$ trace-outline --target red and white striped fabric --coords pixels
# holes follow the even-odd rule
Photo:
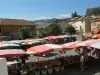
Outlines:
[[[53,51],[57,51],[58,52],[63,50],[65,48],[63,46],[54,44],[43,44],[45,45],[41,45],[29,48],[28,50],[27,48],[27,53],[30,54],[30,53],[39,54],[47,54]]]
[[[94,35],[93,38],[100,39],[100,34],[96,34],[98,35]]]
[[[66,49],[71,49],[79,47],[80,46],[76,45],[82,41],[76,41],[74,42],[73,42],[62,44],[63,47],[64,45]]]
[[[93,33],[89,32],[84,34],[83,35],[87,37],[91,37],[93,35],[91,34]]]
[[[18,56],[22,56],[26,54],[23,50],[18,50],[20,49],[16,50],[18,49],[8,49],[4,50],[0,50],[0,57],[5,57]]]
[[[92,46],[90,45],[98,42],[100,42],[100,39],[96,39],[98,40],[88,40],[81,42],[76,45],[81,46]]]
[[[63,39],[65,37],[62,35],[58,35],[60,36],[56,36],[56,39]]]
[[[22,44],[20,43],[24,40],[12,40],[14,41],[9,41],[6,43],[11,44]]]
[[[20,44],[23,45],[32,45],[32,44],[40,42],[41,41],[33,40],[25,40]]]
[[[76,45],[80,46],[87,46],[95,41],[96,40],[87,40],[82,42],[81,42]]]
[[[57,38],[54,36],[49,36],[42,39],[49,40],[55,40]]]
[[[100,41],[93,43],[89,46],[91,47],[100,49]]]

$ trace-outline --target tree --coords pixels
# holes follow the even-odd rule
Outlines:
[[[96,16],[100,15],[100,7],[96,7],[94,8],[88,8],[86,12],[86,16],[92,16],[92,15]]]
[[[78,15],[76,11],[73,13],[72,13],[71,17],[72,15],[72,18],[78,17]]]
[[[44,37],[52,35],[58,35],[62,33],[62,31],[61,27],[57,24],[53,24],[55,23],[52,24],[49,26],[45,28],[39,28],[37,31],[37,37],[41,38]]]
[[[62,30],[59,24],[53,24],[55,23],[51,24],[48,30],[50,34],[51,33],[53,35],[58,35],[62,33]]]
[[[29,29],[26,27],[22,27],[24,28],[20,28],[18,32],[19,36],[19,39],[27,39],[29,36]]]
[[[65,30],[66,33],[72,34],[76,34],[76,30],[75,27],[71,26],[73,25],[68,25]]]

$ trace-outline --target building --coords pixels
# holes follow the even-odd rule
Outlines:
[[[93,20],[91,22],[91,31],[95,30],[100,29],[100,16],[98,16]]]
[[[76,30],[80,32],[81,28],[83,31],[83,33],[85,33],[91,30],[91,22],[90,22],[92,19],[93,18],[88,16],[84,16],[79,18],[78,19],[68,23],[70,24],[76,28]]]
[[[0,22],[0,33],[2,36],[6,36],[12,39],[18,39],[18,30],[23,27],[25,27],[29,28],[30,32],[30,36],[34,36],[34,35],[36,31],[36,24],[34,24],[28,21],[19,19],[2,19],[1,17]]]

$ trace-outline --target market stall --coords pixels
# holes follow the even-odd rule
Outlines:
[[[0,57],[9,57],[20,56],[24,56],[26,54],[23,50],[17,49],[7,49],[5,50],[0,50]]]
[[[0,49],[21,49],[21,46],[17,44],[0,44]]]
[[[51,52],[58,52],[63,51],[64,48],[65,50],[64,46],[53,44],[43,44],[45,45],[41,45],[29,48],[28,50],[27,48],[27,53],[30,52],[28,53],[33,53],[31,52],[38,54],[47,54]]]

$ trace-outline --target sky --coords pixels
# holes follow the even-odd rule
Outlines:
[[[91,8],[100,6],[100,0],[0,0],[0,18],[10,18],[19,19],[34,20],[46,19],[57,18],[67,18],[71,17],[71,13],[76,11],[77,13],[81,15],[85,15],[86,14],[86,10],[87,8]]]

